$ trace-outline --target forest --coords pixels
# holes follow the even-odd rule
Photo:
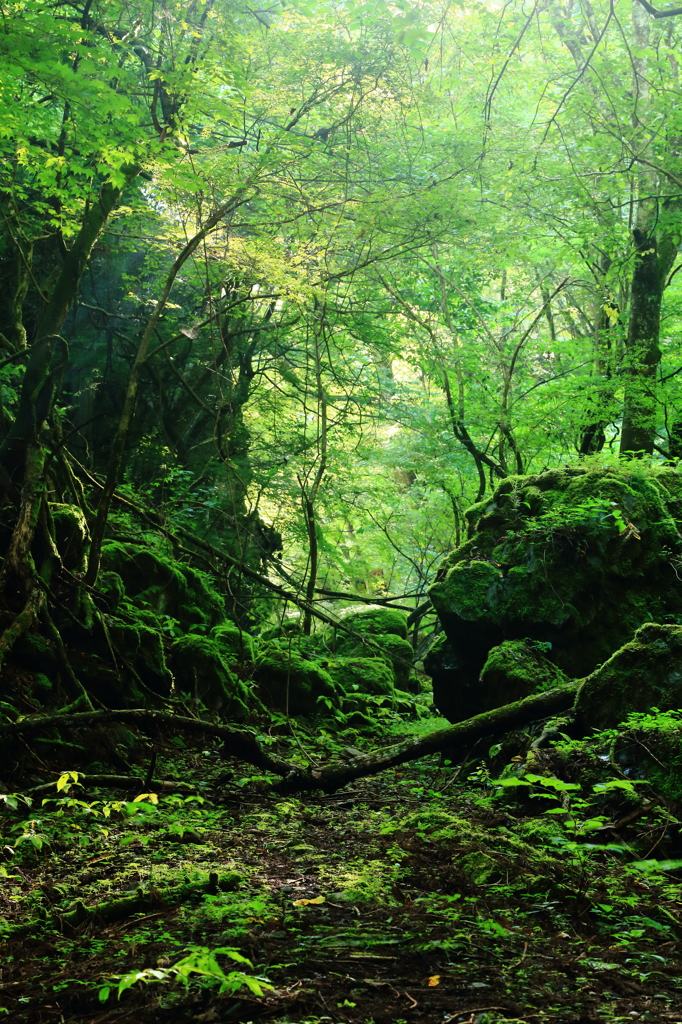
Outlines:
[[[290,1024],[575,1024],[682,1021],[682,190],[682,9],[638,0],[271,0],[0,0],[0,1018],[27,1024],[227,1022]]]

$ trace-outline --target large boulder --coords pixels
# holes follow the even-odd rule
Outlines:
[[[177,620],[182,630],[187,631],[193,624],[212,628],[227,618],[223,599],[214,589],[207,575],[187,565],[163,556],[159,552],[133,545],[110,541],[102,547],[102,567],[105,572],[118,575],[123,583],[127,598],[138,608],[149,610],[156,614]]]
[[[629,712],[645,712],[654,707],[663,711],[682,708],[682,626],[648,623],[637,631],[632,641],[626,644],[581,683],[574,707],[576,725],[583,733],[593,729],[614,728],[623,722]]]
[[[390,665],[381,658],[342,658],[326,661],[326,668],[335,686],[347,696],[359,693],[393,696],[395,686],[394,674]]]
[[[507,641],[491,649],[479,677],[479,685],[484,695],[486,707],[481,710],[490,710],[504,704],[520,700],[536,692],[541,692],[564,684],[569,681],[564,673],[548,659],[548,646],[538,641],[524,640]]]
[[[447,558],[430,593],[445,634],[424,662],[434,679],[434,703],[450,721],[458,721],[506,699],[506,692],[491,695],[492,677],[480,679],[491,649],[508,641],[528,639],[546,644],[547,659],[570,678],[586,677],[628,641],[644,622],[682,622],[682,584],[676,570],[682,550],[679,528],[682,523],[682,481],[677,471],[666,466],[653,471],[629,465],[622,468],[553,470],[536,476],[507,478],[490,497],[468,511],[470,538]]]
[[[247,702],[253,703],[253,699],[247,687],[231,670],[223,655],[219,645],[212,638],[193,635],[187,635],[172,643],[170,661],[179,691],[201,700],[209,708],[224,712],[233,720],[244,721],[249,717]]]
[[[331,647],[339,658],[375,659],[380,656],[393,668],[395,686],[403,690],[411,690],[411,670],[414,659],[414,651],[407,637],[407,614],[401,610],[377,605],[358,605],[348,606],[338,614],[339,620],[353,632],[342,629],[333,630],[329,638]]]
[[[289,642],[268,641],[259,646],[253,671],[262,698],[266,704],[293,714],[309,715],[333,706],[338,708],[339,702],[336,688],[330,675],[320,662],[303,657]]]
[[[398,636],[403,639],[407,638],[407,614],[397,609],[376,605],[355,604],[349,606],[337,613],[337,617],[341,623],[357,634],[372,636],[391,634]],[[336,631],[337,642],[350,635],[346,630],[340,629]]]

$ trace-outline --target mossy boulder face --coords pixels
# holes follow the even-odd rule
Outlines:
[[[245,721],[250,714],[246,703],[252,699],[248,688],[230,669],[217,642],[209,637],[188,635],[174,642],[171,648],[170,661],[178,689],[200,700],[209,708],[222,712],[237,721]]]
[[[78,649],[70,651],[70,661],[75,674],[88,692],[104,705],[112,709],[120,709],[145,706],[147,698],[125,667],[118,662],[115,666],[108,651],[100,656],[92,650]]]
[[[577,695],[574,710],[576,726],[583,731],[616,727],[631,712],[645,712],[654,707],[664,710],[682,708],[682,626],[648,623],[637,631],[632,641],[626,644],[582,682]]]
[[[363,643],[362,639],[348,635],[344,637],[339,633],[339,641],[336,646],[336,655],[342,658],[361,658],[367,660],[374,660],[383,653],[386,663],[392,667],[395,685],[401,689],[408,690],[410,686],[410,680],[411,668],[414,657],[414,651],[409,641],[394,633],[366,634],[371,641],[372,645]]]
[[[533,476],[504,479],[490,499],[479,503],[467,512],[471,537],[447,558],[430,593],[447,639],[424,660],[427,671],[434,670],[434,702],[450,721],[458,721],[487,707],[478,681],[491,649],[506,641],[528,639],[550,644],[548,659],[570,678],[585,677],[632,637],[636,629],[648,621],[682,621],[682,587],[675,571],[676,559],[682,555],[682,479],[674,468],[648,470],[631,464],[624,468],[556,470]]]
[[[379,695],[393,695],[395,687],[394,673],[391,666],[381,658],[359,658],[336,658],[325,663],[328,672],[336,688],[349,696],[355,693],[361,693]]]
[[[211,636],[218,645],[225,660],[230,663],[252,663],[255,659],[255,649],[252,637],[241,629],[233,622],[227,620],[211,630]]]
[[[161,633],[138,621],[134,624],[117,621],[109,624],[108,629],[113,647],[137,673],[142,681],[154,692],[164,697],[169,697],[171,690],[173,677],[166,663]]]
[[[335,685],[329,672],[318,662],[303,657],[287,642],[270,641],[262,644],[258,649],[253,670],[262,698],[266,704],[282,710],[287,708],[291,714],[308,715],[324,709],[325,701],[338,708],[339,700]]]
[[[366,605],[359,604],[349,606],[337,613],[337,619],[358,634],[370,636],[376,636],[388,634],[395,635],[405,640],[407,639],[407,614],[397,609],[389,608],[379,605]],[[336,630],[336,641],[340,642],[350,635],[344,630]]]
[[[149,610],[159,615],[166,615],[178,620],[182,629],[186,630],[193,625],[215,626],[227,619],[223,600],[213,588],[205,575],[186,565],[165,557],[154,551],[116,542],[109,542],[102,547],[102,566],[105,572],[114,572],[122,579],[127,597],[138,607]]]
[[[479,677],[476,702],[485,701],[485,707],[481,710],[491,710],[504,704],[519,700],[535,692],[540,692],[564,684],[569,681],[566,675],[548,659],[548,647],[541,642],[526,639],[506,642],[491,649]]]

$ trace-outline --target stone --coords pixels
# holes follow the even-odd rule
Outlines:
[[[682,482],[678,471],[669,467],[648,468],[631,464],[607,469],[582,468],[554,470],[534,476],[511,477],[501,482],[490,498],[478,503],[466,513],[470,534],[467,541],[446,558],[429,592],[445,633],[424,660],[426,671],[433,675],[435,706],[454,723],[486,709],[487,697],[478,682],[491,650],[509,641],[528,640],[547,644],[547,659],[570,679],[586,677],[630,639],[646,621],[682,623],[682,587],[675,568],[682,557]]]

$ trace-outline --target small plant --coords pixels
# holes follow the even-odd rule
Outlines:
[[[212,986],[219,986],[219,993],[233,993],[244,987],[258,997],[262,997],[265,991],[274,988],[262,977],[255,978],[238,970],[226,973],[218,962],[217,957],[224,956],[238,963],[251,967],[252,963],[236,949],[223,947],[212,950],[208,947],[192,945],[186,948],[187,955],[171,967],[148,968],[141,971],[135,971],[122,975],[114,975],[109,979],[111,983],[101,986],[99,990],[99,1001],[106,1002],[109,998],[113,987],[116,987],[118,999],[126,991],[137,984],[147,985],[157,983],[165,984],[179,981],[188,989],[191,976],[196,975]]]

